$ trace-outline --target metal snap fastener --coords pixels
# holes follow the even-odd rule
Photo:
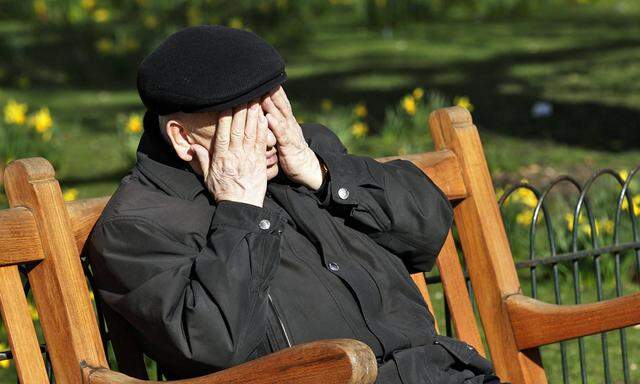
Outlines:
[[[340,199],[345,200],[349,197],[349,190],[343,187],[341,188],[339,188],[337,192]]]
[[[269,229],[270,227],[270,221],[266,219],[264,219],[259,222],[259,228],[265,230]]]
[[[338,264],[338,263],[331,261],[333,262],[329,262],[328,265],[329,269],[333,271],[338,271],[340,268]]]

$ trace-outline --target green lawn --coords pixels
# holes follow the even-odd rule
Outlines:
[[[294,103],[296,114],[304,120],[325,123],[340,132],[347,132],[353,120],[352,107],[359,102],[366,103],[368,114],[362,119],[372,128],[367,138],[348,141],[353,152],[377,156],[397,154],[398,147],[379,137],[385,129],[387,110],[417,87],[443,95],[448,104],[457,96],[468,96],[474,107],[473,113],[496,184],[503,185],[525,178],[542,183],[559,174],[569,173],[583,180],[596,168],[628,169],[640,164],[640,24],[637,17],[580,15],[566,15],[553,19],[501,22],[430,22],[384,33],[354,26],[348,16],[335,14],[320,21],[321,27],[306,45],[294,48],[280,47],[287,62],[289,79],[285,87]],[[42,86],[32,83],[22,88],[0,87],[0,105],[14,98],[35,107],[48,106],[64,140],[57,171],[64,188],[78,188],[80,198],[111,194],[131,164],[117,132],[123,129],[121,116],[143,111],[134,87],[135,67],[116,84],[131,84],[103,87],[98,68],[94,80],[82,85],[62,87]],[[600,340],[597,336],[586,339],[591,382],[602,382]],[[632,328],[627,331],[634,383],[640,383],[640,329]],[[545,347],[543,357],[553,383],[562,382],[557,347]],[[533,104],[540,100],[553,105],[553,116],[534,119],[530,113]],[[0,34],[8,39],[29,30],[18,23],[0,27]],[[569,347],[572,383],[579,382],[576,347]],[[541,286],[541,297],[553,301],[549,280]],[[426,121],[421,129],[414,130],[416,135],[424,135],[425,148],[429,148]],[[618,347],[611,346],[611,362],[619,367]],[[0,382],[9,382],[11,373],[1,370]],[[625,283],[636,290],[638,284],[627,275]],[[332,108],[320,108],[327,100],[331,100]],[[435,292],[435,301],[442,301],[442,296]],[[528,287],[528,279],[523,276],[523,286]],[[617,333],[612,333],[609,341],[616,338]],[[571,291],[565,294],[570,303]]]

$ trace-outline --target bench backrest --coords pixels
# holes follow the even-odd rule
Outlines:
[[[435,111],[430,118],[430,127],[437,151],[405,156],[430,176],[454,204],[455,224],[494,366],[503,380],[515,383],[545,383],[546,379],[537,346],[584,335],[591,334],[640,322],[640,296],[633,295],[603,302],[566,308],[538,302],[522,295],[510,249],[487,165],[477,131],[467,110],[455,107]],[[87,237],[109,197],[64,203],[52,166],[43,158],[16,160],[5,170],[5,184],[11,208],[0,212],[0,304],[20,379],[24,382],[47,382],[44,365],[18,271],[18,264],[27,264],[26,273],[33,292],[57,383],[81,383],[79,364],[84,361],[94,366],[108,366],[79,256]],[[450,233],[437,262],[456,336],[485,353],[473,310],[455,243]],[[423,273],[412,276],[427,302],[431,306],[426,282]],[[577,322],[595,316],[604,320]],[[115,347],[116,355],[127,352]]]

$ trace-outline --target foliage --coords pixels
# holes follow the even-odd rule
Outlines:
[[[48,108],[44,107],[31,111],[26,103],[19,102],[15,100],[9,100],[3,107],[3,119],[0,123],[0,169],[14,159],[37,156],[42,156],[47,158],[55,164],[57,158],[56,153],[58,147],[57,130]]]
[[[412,22],[436,19],[500,19],[529,16],[546,9],[565,9],[593,2],[589,0],[361,0],[355,2],[363,11],[367,24],[371,26],[399,27],[408,22]]]
[[[617,177],[608,174],[600,177],[588,191],[577,220],[574,216],[579,192],[568,183],[560,184],[550,191],[540,210],[535,225],[533,222],[534,214],[539,202],[537,195],[531,190],[532,186],[525,180],[512,188],[496,190],[497,198],[503,197],[502,212],[515,260],[527,260],[532,256],[536,258],[547,257],[555,252],[550,243],[552,239],[556,254],[568,253],[632,241],[640,232],[633,222],[640,223],[640,177],[631,178],[629,186],[629,195],[620,206],[620,217],[616,217],[619,196],[621,192],[622,183],[630,176],[628,170],[620,170]],[[538,278],[549,278],[551,270],[545,267],[538,270]],[[568,279],[573,272],[563,264],[558,271]],[[588,270],[593,268],[593,259],[588,258],[580,263]],[[605,263],[604,273],[612,275],[612,263]],[[628,278],[632,278],[632,268],[627,268],[624,273],[629,273]],[[592,278],[587,280],[590,286],[595,285]],[[532,238],[531,230],[536,230]]]
[[[311,35],[314,24],[309,21],[327,8],[327,1],[315,0],[301,2],[284,0],[238,0],[233,2],[220,0],[160,0],[156,1],[144,0],[129,1],[105,0],[34,0],[22,2],[12,2],[3,17],[30,23],[35,35],[47,38],[24,39],[21,30],[16,30],[11,39],[0,43],[0,48],[12,53],[12,59],[2,71],[5,79],[10,84],[26,87],[35,81],[39,83],[77,83],[98,80],[94,78],[96,68],[101,68],[103,79],[113,81],[131,79],[130,70],[154,47],[169,34],[187,26],[206,24],[216,24],[252,30],[276,45],[295,46]],[[59,49],[64,49],[64,66],[59,65]],[[38,61],[47,58],[48,68],[38,68]]]
[[[142,114],[134,113],[127,116],[123,114],[119,114],[117,118],[116,131],[117,129],[117,136],[121,143],[122,154],[125,161],[131,165],[135,164],[136,158],[136,152],[143,130],[143,121]]]

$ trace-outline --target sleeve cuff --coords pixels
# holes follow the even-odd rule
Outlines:
[[[323,185],[315,194],[321,206],[328,206],[334,203],[341,205],[357,205],[357,187],[355,183],[356,177],[349,170],[350,161],[348,155],[344,155],[337,153],[319,153],[315,153],[326,166],[328,171],[326,185]]]
[[[242,229],[252,232],[274,234],[281,234],[285,223],[285,220],[281,213],[271,209],[244,203],[231,201],[222,201],[217,204],[211,224],[211,228],[224,226]]]

